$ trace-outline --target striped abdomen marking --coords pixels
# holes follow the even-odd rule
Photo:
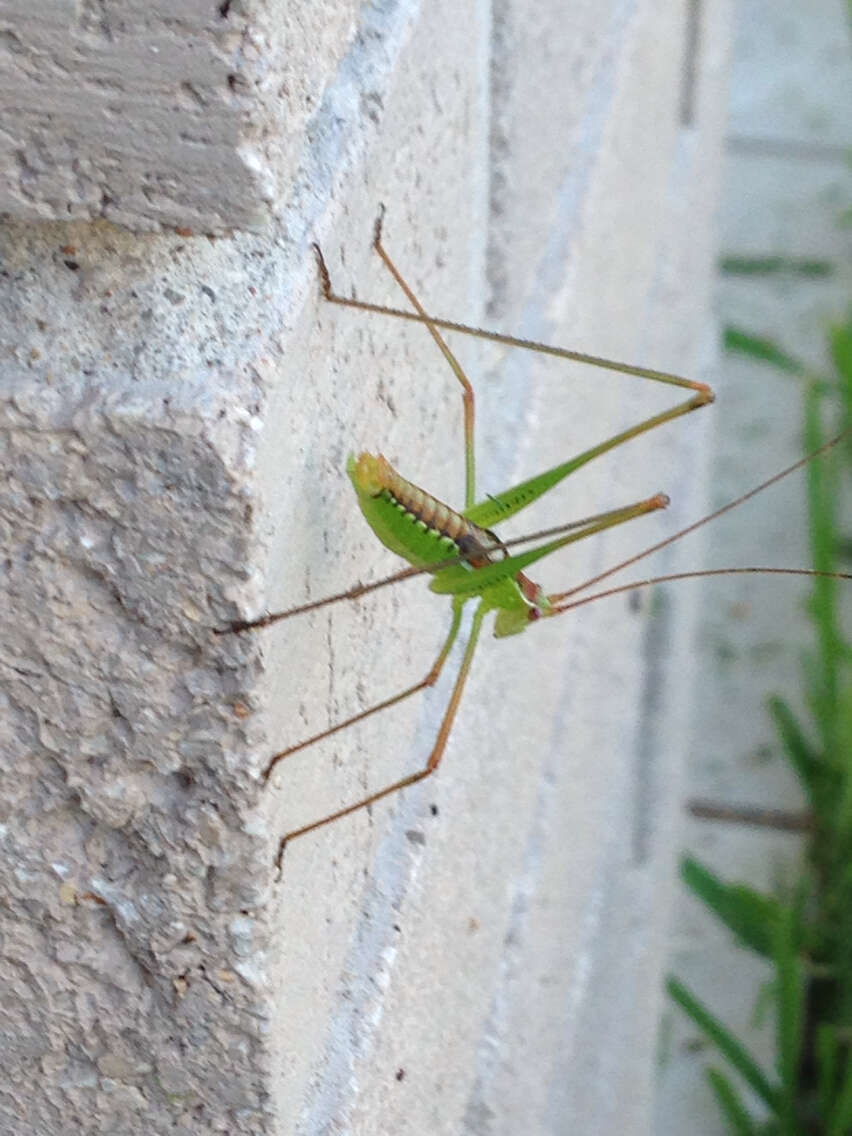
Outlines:
[[[411,516],[413,523],[420,523],[436,534],[452,542],[464,558],[474,567],[480,567],[492,561],[492,554],[503,547],[494,535],[469,521],[459,513],[399,475],[383,455],[374,455],[364,452],[359,455],[352,474],[362,490],[374,497],[384,494]]]

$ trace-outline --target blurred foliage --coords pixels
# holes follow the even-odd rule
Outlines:
[[[766,256],[741,256],[729,255],[721,258],[719,264],[720,271],[732,275],[759,276],[776,275],[797,275],[811,278],[828,277],[834,275],[835,267],[832,261],[809,258],[798,258],[778,255]]]
[[[668,993],[715,1046],[762,1104],[763,1120],[754,1118],[754,1108],[729,1076],[712,1067],[707,1076],[730,1132],[752,1136],[850,1136],[852,1132],[852,646],[841,621],[842,582],[828,576],[814,577],[808,605],[815,641],[803,664],[806,713],[800,718],[782,698],[772,698],[769,707],[784,753],[802,786],[810,814],[805,865],[797,884],[784,896],[765,895],[747,885],[727,883],[689,856],[682,863],[682,879],[694,894],[728,927],[740,944],[772,962],[776,1068],[766,1072],[738,1038],[689,990],[673,976],[667,982]],[[829,343],[833,374],[821,376],[771,342],[730,327],[724,336],[727,348],[806,380],[806,445],[809,453],[827,441],[825,418],[839,407],[840,430],[852,427],[852,312],[846,321],[830,328]],[[852,433],[841,444],[807,466],[809,538],[813,568],[826,574],[842,571],[851,547],[839,506],[849,488],[852,465]]]

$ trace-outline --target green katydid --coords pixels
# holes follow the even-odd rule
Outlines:
[[[286,833],[280,840],[276,861],[279,868],[287,842],[366,807],[431,775],[439,767],[461,699],[486,614],[495,613],[494,635],[499,638],[520,633],[531,624],[602,597],[669,580],[741,572],[764,572],[812,576],[811,570],[767,568],[718,569],[656,577],[613,588],[577,599],[572,597],[749,499],[816,456],[811,454],[718,510],[569,591],[547,595],[523,570],[565,546],[666,506],[669,500],[663,493],[617,509],[503,543],[490,528],[522,510],[587,462],[648,431],[713,402],[713,391],[705,384],[674,375],[463,325],[428,315],[391,260],[382,243],[382,211],[375,225],[373,247],[411,304],[411,311],[382,306],[335,294],[320,248],[315,245],[323,296],[327,302],[423,323],[461,384],[464,410],[465,506],[458,512],[404,479],[382,455],[349,456],[347,470],[365,519],[383,544],[408,562],[410,567],[378,581],[253,620],[234,622],[228,630],[238,632],[260,629],[277,621],[355,597],[422,572],[432,575],[431,591],[451,597],[452,616],[448,634],[432,667],[422,680],[373,706],[271,756],[264,769],[264,783],[285,758],[400,702],[436,683],[460,631],[464,605],[477,600],[463,657],[438,733],[424,767],[321,818]],[[470,382],[438,329],[450,330],[690,390],[690,397],[560,464],[498,494],[475,500],[474,395]],[[509,546],[543,540],[525,552],[512,553]]]

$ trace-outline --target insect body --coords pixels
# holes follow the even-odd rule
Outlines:
[[[358,459],[350,458],[347,468],[363,514],[373,530],[386,547],[418,566],[428,568],[450,557],[458,556],[472,568],[480,568],[492,562],[492,554],[503,547],[493,532],[480,528],[467,518],[408,481],[396,472],[384,456],[362,453]]]
[[[660,493],[634,503],[516,541],[502,542],[491,529],[530,505],[587,462],[644,433],[713,402],[714,395],[707,385],[670,374],[632,366],[429,317],[397,270],[381,243],[381,215],[376,224],[374,247],[412,305],[412,311],[387,308],[334,294],[320,249],[315,245],[323,293],[328,302],[424,323],[461,385],[463,398],[466,488],[464,509],[457,511],[406,480],[383,456],[364,453],[349,459],[347,470],[364,517],[382,543],[412,566],[395,576],[255,620],[231,624],[231,632],[261,628],[282,619],[338,601],[353,598],[401,578],[423,572],[432,574],[431,591],[450,596],[452,615],[447,637],[427,675],[415,684],[353,716],[270,757],[265,769],[265,781],[283,759],[435,684],[461,629],[463,608],[470,600],[476,603],[462,660],[435,742],[424,767],[328,815],[283,835],[276,860],[280,866],[286,842],[367,806],[431,775],[439,766],[465,686],[486,615],[495,612],[494,635],[500,637],[518,634],[542,618],[550,618],[600,596],[667,579],[716,574],[715,570],[641,581],[577,599],[574,595],[729,510],[809,460],[804,459],[714,513],[571,591],[548,595],[524,573],[529,566],[569,544],[664,507],[669,499]],[[474,396],[470,382],[440,333],[439,326],[690,390],[688,399],[499,494],[475,501]],[[509,551],[511,544],[542,541],[523,552]],[[734,569],[738,571],[787,571],[776,569]]]
[[[560,611],[551,598],[522,572],[522,568],[572,542],[639,515],[665,506],[669,500],[661,494],[632,506],[588,520],[578,530],[525,553],[512,556],[492,531],[479,527],[470,517],[490,516],[491,511],[515,512],[524,505],[509,509],[502,497],[490,498],[464,513],[458,513],[401,477],[383,457],[362,453],[357,460],[350,459],[348,470],[364,516],[383,544],[413,564],[433,574],[432,591],[453,596],[461,605],[477,596],[484,613],[496,609],[495,637],[521,633],[530,623]],[[531,502],[545,490],[525,493],[523,504]],[[459,561],[446,566],[447,557]]]

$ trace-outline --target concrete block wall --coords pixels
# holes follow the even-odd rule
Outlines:
[[[280,878],[273,861],[280,835],[418,767],[430,749],[450,684],[286,760],[265,788],[260,775],[270,755],[422,677],[446,634],[447,606],[417,581],[243,637],[215,635],[229,621],[321,596],[395,568],[358,515],[343,468],[349,450],[380,449],[414,480],[453,504],[463,499],[459,389],[422,329],[327,306],[319,297],[310,241],[320,241],[338,290],[399,303],[369,244],[379,202],[387,204],[386,244],[431,311],[694,375],[702,358],[723,99],[727,4],[691,5],[480,2],[467,6],[399,0],[360,5],[199,4],[195,1],[112,23],[109,10],[4,12],[8,220],[0,232],[0,436],[3,448],[2,899],[4,1081],[1,1126],[14,1133],[391,1133],[640,1132],[647,1129],[662,942],[672,868],[680,737],[688,710],[690,595],[674,592],[658,617],[647,600],[594,605],[513,641],[483,640],[440,774],[420,786],[289,845]],[[477,381],[479,494],[498,491],[676,400],[646,383],[458,340],[458,353]],[[543,565],[545,586],[561,590],[700,514],[707,410],[583,472],[514,526],[517,533],[668,489],[670,512]],[[9,95],[27,75],[47,101],[51,79],[70,71],[78,80],[57,105]],[[107,138],[95,95],[121,73],[120,128]],[[126,63],[164,35],[163,72]],[[187,113],[209,140],[186,162]],[[234,57],[250,45],[254,80],[235,82]],[[683,116],[684,83],[693,83],[694,116]],[[38,152],[40,176],[20,179]],[[147,193],[148,174],[169,192]]]
[[[211,232],[262,226],[270,220],[282,186],[297,175],[303,142],[331,70],[339,64],[353,35],[358,8],[354,0],[292,5],[283,0],[184,0],[180,3],[128,0],[118,9],[96,3],[64,4],[36,0],[23,19],[18,4],[0,4],[3,38],[0,48],[0,100],[4,127],[0,141],[0,211],[26,221],[104,219],[135,230],[154,230],[171,225]]]

